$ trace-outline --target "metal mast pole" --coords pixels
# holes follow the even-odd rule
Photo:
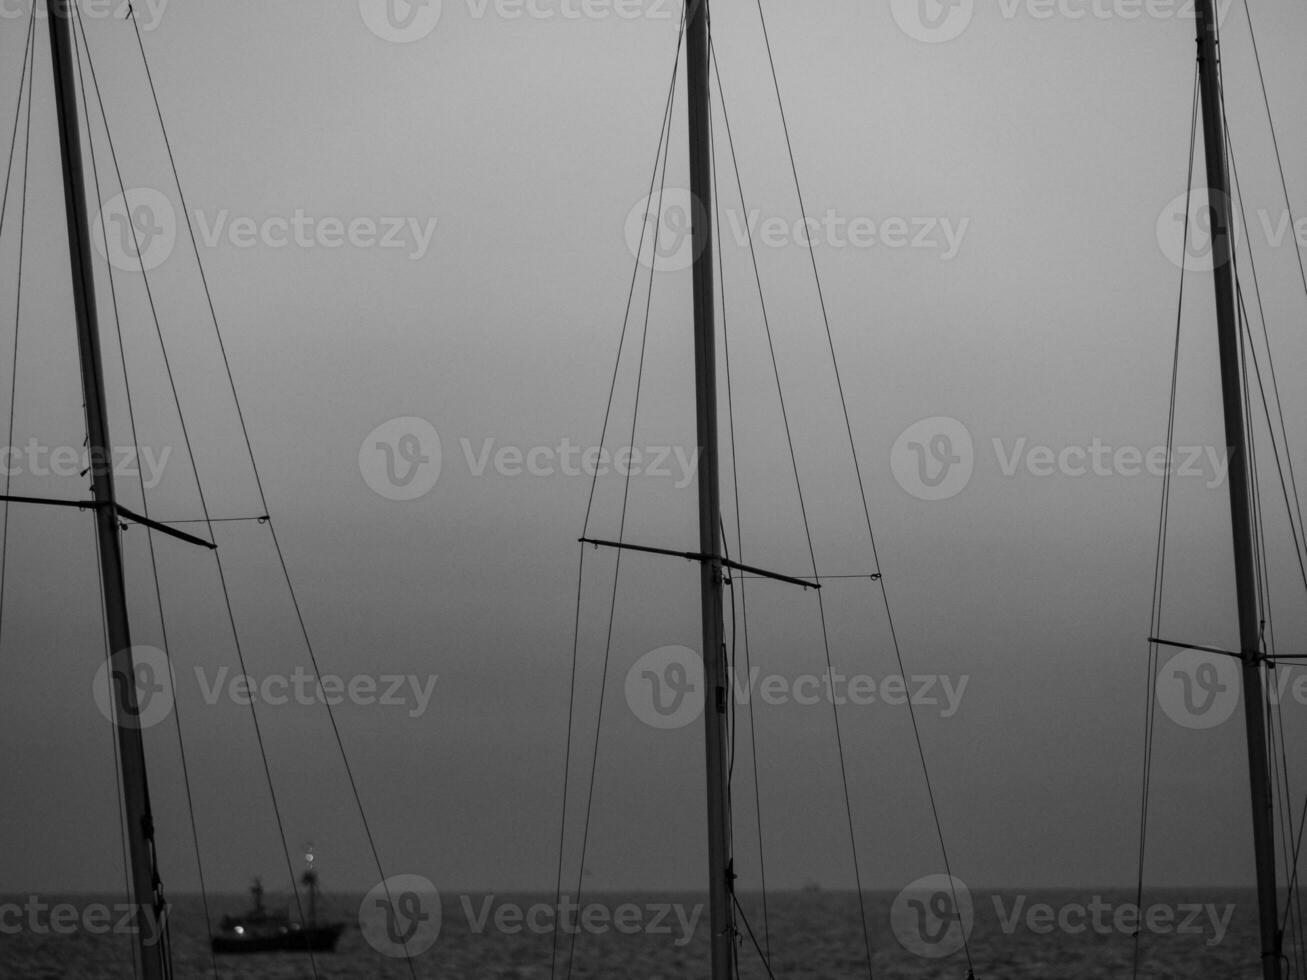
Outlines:
[[[1260,926],[1262,975],[1267,980],[1279,980],[1281,973],[1273,812],[1267,760],[1265,699],[1261,671],[1259,614],[1255,583],[1254,534],[1249,495],[1248,466],[1232,244],[1233,221],[1227,163],[1217,21],[1214,0],[1199,0],[1197,7],[1197,35],[1200,93],[1204,130],[1206,167],[1212,223],[1212,249],[1226,440],[1230,457],[1228,474],[1234,550],[1243,694],[1247,739]]]
[[[78,107],[72,0],[48,0],[48,9],[76,322],[88,432],[88,449],[110,653],[110,699],[114,708],[134,900],[138,914],[137,945],[144,980],[163,980],[168,973],[163,944],[148,923],[161,923],[154,855],[152,824],[124,580],[97,314]]]
[[[727,980],[732,976],[735,939],[733,899],[733,871],[730,840],[726,753],[726,718],[728,681],[726,674],[723,611],[723,567],[721,545],[714,304],[712,161],[708,0],[690,0],[687,15],[687,76],[691,196],[692,200],[693,287],[700,530],[702,625],[704,675],[711,956],[712,980]]]

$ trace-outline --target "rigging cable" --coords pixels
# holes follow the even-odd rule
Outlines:
[[[0,199],[0,234],[2,234],[10,183],[16,151],[19,121],[23,114],[23,90],[25,81],[27,87],[26,114],[17,254],[16,288],[14,306],[14,333],[11,358],[10,391],[6,446],[13,447],[14,437],[18,350],[22,292],[25,228],[30,150],[32,99],[32,85],[35,72],[35,4],[29,18],[13,133],[6,172],[3,199]],[[1,504],[3,510],[0,519],[0,630],[2,630],[8,553],[10,504],[6,501]],[[4,475],[5,497],[9,496],[12,488],[12,467],[6,466]]]
[[[1257,41],[1251,18],[1250,5],[1244,0],[1244,7],[1255,64],[1258,76],[1280,180],[1281,187],[1290,227],[1296,227],[1290,198],[1274,120],[1271,109]],[[1305,296],[1307,296],[1307,273],[1302,254],[1295,237],[1295,253]]]
[[[574,620],[562,808],[559,836],[559,852],[555,888],[555,908],[560,904],[566,831],[578,668],[579,635],[585,564],[585,545],[581,544],[578,562],[576,609]],[[656,260],[661,210],[676,84],[686,23],[683,15],[676,40],[674,64],[666,98],[646,201],[651,202],[658,185],[659,206],[656,217],[653,255]],[[605,445],[612,413],[617,381],[619,375],[649,223],[647,218],[642,222],[601,432],[599,446]],[[590,825],[603,703],[611,644],[612,611],[610,608],[609,643],[605,652],[594,747],[587,792],[576,900],[579,904]],[[598,472],[597,466],[592,476],[581,536],[587,537],[597,490]],[[551,944],[550,978],[556,977],[559,922],[556,915]],[[644,325],[646,340],[654,271],[651,267]],[[567,976],[571,976],[575,951],[576,936],[573,931],[569,945]],[[613,594],[611,604],[614,610],[621,553],[619,549],[615,558]],[[661,164],[662,183],[658,183]],[[628,467],[627,489],[631,472]],[[644,348],[642,340],[641,363]]]
[[[1259,388],[1262,393],[1263,408],[1272,440],[1272,447],[1300,575],[1305,590],[1307,590],[1307,562],[1304,558],[1304,552],[1307,548],[1307,529],[1302,526],[1302,511],[1293,471],[1292,457],[1288,450],[1289,443],[1263,301],[1251,246],[1248,250],[1249,265],[1267,360],[1272,396],[1285,448],[1283,461],[1280,454],[1275,428],[1257,364],[1250,326],[1247,332],[1248,343],[1252,349]],[[1246,238],[1252,239],[1231,145],[1230,154],[1230,166],[1237,200]],[[1236,281],[1240,317],[1250,322],[1241,285]]]
[[[23,104],[24,88],[28,81],[29,68],[34,70],[34,6],[29,16],[26,38],[24,44],[24,55],[21,67],[10,146],[5,174],[3,193],[0,197],[0,236],[3,236],[4,220],[6,216],[11,176],[15,160],[19,123],[23,116]]]
[[[729,439],[731,456],[731,470],[737,550],[736,560],[745,563],[742,524],[741,501],[734,405],[733,377],[730,352],[722,236],[719,231],[716,237],[719,286]],[[771,946],[764,836],[761,807],[758,749],[754,700],[750,696],[747,707],[752,775],[755,830],[758,840],[763,942],[759,950],[770,975]],[[751,648],[749,640],[747,591],[743,577],[729,576],[728,585],[739,579],[740,609],[745,679],[752,678]],[[715,227],[721,228],[721,196],[718,183],[715,128],[711,140],[711,154]],[[732,586],[732,665],[734,669],[734,645],[735,641],[734,608],[735,591]],[[721,520],[724,545],[726,521]],[[720,80],[717,94],[721,102]],[[733,772],[734,751],[731,758]]]
[[[213,975],[218,978],[217,954],[212,951],[213,932],[189,767],[183,735],[180,705],[174,696],[172,710],[188,816],[191,831]],[[105,261],[121,369],[123,374],[125,401],[132,446],[140,446],[135,409],[122,329],[119,301],[112,262]],[[87,46],[84,27],[78,14],[82,35],[74,34],[74,49],[81,100],[86,127],[92,182],[97,200],[103,200],[90,109],[82,63],[82,49]],[[153,529],[146,527],[145,534],[161,634],[161,646],[168,663],[172,664],[172,651],[169,643]],[[141,498],[142,514],[148,521],[150,514],[143,470],[138,467],[137,473]],[[102,215],[100,224],[105,257],[109,256],[108,223]],[[109,126],[107,117],[101,117],[107,135]]]
[[[1248,383],[1247,360],[1251,356],[1276,465],[1277,474],[1294,545],[1294,550],[1303,584],[1307,590],[1307,568],[1304,564],[1303,550],[1307,548],[1307,528],[1303,525],[1301,503],[1296,483],[1268,328],[1253,251],[1250,244],[1248,251],[1250,269],[1266,353],[1272,396],[1284,444],[1284,464],[1281,459],[1275,426],[1271,413],[1251,331],[1249,316],[1237,275],[1237,261],[1232,250],[1232,260],[1235,264],[1238,310],[1243,328],[1241,336],[1247,338],[1247,355],[1240,343],[1241,366],[1245,395],[1245,417],[1250,447],[1253,439],[1250,385]],[[1285,834],[1286,860],[1289,864],[1288,899],[1280,927],[1281,935],[1287,927],[1295,900],[1299,906],[1299,915],[1292,925],[1300,941],[1295,945],[1300,958],[1300,975],[1307,975],[1307,951],[1303,950],[1301,941],[1303,930],[1298,862],[1301,851],[1303,829],[1307,827],[1307,799],[1304,799],[1302,823],[1295,840],[1291,832]],[[1292,214],[1267,93],[1249,12],[1248,23],[1259,76],[1288,215],[1292,226]],[[1229,164],[1246,238],[1251,242],[1251,235],[1234,156],[1233,142],[1229,140]],[[1291,806],[1287,760],[1282,753],[1284,795],[1278,802],[1287,815]],[[1274,746],[1273,715],[1279,719],[1283,738],[1282,717],[1272,700],[1266,721],[1268,741]],[[1265,673],[1269,683],[1276,683],[1276,663],[1272,657]],[[1222,87],[1221,113],[1224,127],[1229,132]],[[1255,491],[1252,501],[1261,522],[1260,498]],[[1295,254],[1302,272],[1302,256],[1295,243]],[[1281,785],[1273,769],[1269,775],[1274,785]],[[1263,629],[1270,618],[1268,606],[1262,620]],[[1256,482],[1255,468],[1250,477]],[[1261,559],[1265,563],[1264,544]]]
[[[811,565],[811,572],[814,582],[820,583],[814,546],[779,370],[754,244],[750,236],[749,247],[751,260],[777,393]],[[869,978],[872,973],[872,953],[853,823],[851,803],[837,703],[832,698],[832,706],[845,812],[853,858],[853,868],[857,892],[864,949]],[[726,103],[715,47],[711,47],[712,61],[732,165],[742,209],[747,213],[747,206]],[[818,590],[817,599],[824,653],[828,674],[833,673],[830,651],[829,635],[822,596]]]
[[[842,410],[854,469],[874,563],[879,574],[881,568],[876,539],[844,389],[813,243],[810,236],[805,236],[831,359],[833,373]],[[908,709],[938,841],[955,909],[959,907],[948,851],[914,706],[909,698]],[[802,189],[780,88],[776,66],[761,0],[756,0],[771,75],[796,194],[801,215],[805,217],[808,213],[803,200]],[[885,582],[882,577],[878,582],[893,647],[901,676],[906,672]],[[970,974],[974,974],[969,938],[963,929],[963,946]]]
[[[114,785],[123,877],[123,894],[130,897],[133,893],[125,808],[122,784],[122,769],[117,734],[117,726],[111,709],[106,714],[109,726],[115,773]],[[102,648],[105,662],[110,663],[111,651],[102,577],[95,575],[99,603],[98,608]],[[139,960],[139,951],[128,933],[125,941],[130,951],[133,973],[133,977],[139,979],[143,966]],[[99,536],[92,520],[91,531],[98,569],[101,556]],[[106,692],[112,697],[111,686]],[[111,685],[111,678],[106,677],[106,681]]]
[[[270,510],[226,347],[181,180],[140,29],[133,10],[129,7],[128,18],[131,22],[166,152],[191,244],[217,343],[258,495],[263,518],[258,522],[267,526],[290,602],[294,610],[299,630],[315,676],[320,679],[322,675],[304,616]],[[352,767],[329,699],[323,699],[326,713],[371,854],[389,904],[393,907],[394,902]],[[201,504],[211,541],[213,537],[213,522],[201,496]],[[416,971],[410,954],[405,956],[408,973],[416,980]],[[215,553],[221,579],[221,560]],[[402,942],[407,954],[408,941],[406,937]],[[299,904],[299,893],[295,888],[296,900]]]
[[[35,68],[35,3],[29,14],[10,151],[6,172],[3,197],[0,201],[0,234],[2,234],[16,149],[19,121],[24,119],[24,87],[26,87],[26,110],[24,128],[24,151],[21,182],[13,345],[12,349],[9,408],[6,445],[12,447],[14,433],[19,329],[21,322],[21,306],[30,150],[32,103]],[[117,821],[124,894],[130,895],[132,890],[118,744],[115,737],[110,740],[114,766],[115,810]],[[0,625],[5,620],[3,615],[9,538],[9,503],[3,504],[3,530],[0,534]],[[96,582],[99,594],[98,615],[104,660],[108,664],[110,652],[103,597],[103,584],[97,575]],[[127,944],[133,977],[140,977],[141,971],[136,944],[129,940]],[[12,470],[5,467],[5,496],[10,493]],[[111,714],[108,719],[111,733],[116,733],[116,726]],[[92,527],[92,536],[98,559],[99,543]]]
[[[1178,375],[1190,226],[1200,100],[1198,65],[1196,60],[1192,90],[1191,118],[1183,228],[1181,241],[1180,266],[1165,444],[1168,460],[1173,452],[1177,401]],[[1145,716],[1145,728],[1136,884],[1136,908],[1142,908],[1153,751],[1156,715],[1156,699],[1159,653],[1158,643],[1149,641],[1147,670],[1148,682]],[[1164,470],[1155,553],[1149,637],[1160,636],[1163,609],[1166,555],[1168,540],[1172,466],[1167,466]],[[1141,958],[1142,929],[1136,929],[1133,936],[1132,977],[1138,978]]]
[[[161,353],[188,458],[194,475],[201,510],[207,515],[208,505],[176,384],[143,256],[136,226],[130,221],[126,224],[131,229],[134,252],[138,260],[143,284],[156,334],[159,340]],[[296,906],[302,920],[304,916],[283,822],[255,704],[256,699],[250,698],[249,706],[265,779],[268,789]],[[215,549],[213,554],[235,651],[243,675],[249,675],[221,556]],[[86,51],[86,62],[101,114],[107,118],[93,57],[86,39],[80,12],[74,4]],[[127,203],[126,187],[111,133],[106,124],[107,143],[122,198]],[[319,977],[315,956],[309,950],[309,961],[314,978]],[[210,541],[214,537],[210,527]]]

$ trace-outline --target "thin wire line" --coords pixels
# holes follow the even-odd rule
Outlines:
[[[1185,285],[1185,263],[1188,253],[1193,178],[1199,107],[1199,86],[1198,67],[1196,61],[1192,90],[1190,137],[1188,155],[1184,219],[1166,434],[1168,456],[1174,443],[1178,384],[1178,368],[1181,342]],[[1148,683],[1145,716],[1145,728],[1136,884],[1136,907],[1142,907],[1156,709],[1156,690],[1159,654],[1158,645],[1150,642],[1148,656]],[[1164,594],[1165,564],[1168,537],[1171,482],[1171,466],[1163,474],[1153,577],[1153,591],[1150,606],[1150,636],[1160,635]],[[1136,930],[1133,938],[1132,977],[1137,978],[1141,962],[1142,930]]]
[[[614,572],[600,686],[600,693],[586,802],[581,852],[577,876],[577,904],[581,903],[585,861],[587,854],[604,707],[604,695],[610,663],[622,556],[620,549],[615,556]],[[670,144],[671,107],[674,103],[674,96],[667,115],[668,135],[664,143],[663,163],[659,185],[657,210],[658,222],[653,239],[651,266],[649,272],[630,432],[630,445],[635,445],[652,300],[653,284],[656,273],[656,262]],[[624,540],[632,472],[628,467],[624,480],[622,501],[617,538],[618,543]],[[574,964],[577,930],[572,930],[570,937],[567,976],[570,980]],[[679,46],[677,56],[679,62]]]
[[[33,3],[28,20],[27,33],[24,45],[24,57],[21,69],[7,165],[6,167],[3,194],[0,198],[0,237],[3,233],[11,176],[16,153],[19,122],[22,117],[24,87],[28,80],[29,69],[34,71],[34,47],[35,3]]]
[[[208,506],[183,409],[180,400],[168,353],[135,226],[128,221],[141,275],[171,392],[177,411],[184,444],[194,476],[201,509],[207,516]],[[302,919],[304,915],[283,822],[259,721],[255,698],[249,700],[249,707],[266,783],[268,788],[297,909]],[[249,675],[221,556],[214,550],[213,555],[234,647],[242,674]],[[126,186],[118,160],[111,132],[106,129],[108,145],[122,199],[127,202]],[[92,52],[87,44],[87,65],[101,113],[107,119]],[[315,978],[319,976],[315,956],[309,950],[309,962]]]
[[[267,498],[222,332],[172,146],[138,22],[133,12],[130,18],[166,152],[191,244],[221,358],[263,513],[270,514]],[[324,706],[371,855],[389,904],[393,907],[393,898],[367,814],[333,709],[329,701],[324,700]],[[274,523],[269,516],[266,522],[285,586],[294,611],[299,630],[315,676],[321,678],[322,674],[303,612]],[[416,980],[416,971],[408,951],[408,939],[403,939],[408,973]],[[203,508],[208,524],[208,508]],[[221,561],[215,553],[219,566],[221,578]],[[296,888],[297,905],[300,897]],[[214,532],[210,525],[211,540]]]
[[[750,236],[749,245],[758,291],[762,316],[779,404],[814,582],[820,583],[816,554],[802,484],[770,323],[766,309],[754,245]],[[843,794],[862,929],[868,976],[873,975],[873,957],[859,862],[856,837],[838,706],[833,698],[831,703]],[[726,132],[742,208],[747,211],[738,161],[735,151],[718,61],[714,50],[713,59]],[[833,673],[828,627],[822,595],[818,590],[817,603],[823,643],[823,650],[828,672]]]
[[[734,405],[733,378],[730,354],[722,235],[718,234],[716,240],[726,392],[737,549],[737,560],[744,564],[741,501]],[[771,945],[764,835],[762,821],[757,733],[754,700],[750,698],[747,706],[753,786],[755,829],[758,837],[760,884],[763,921],[762,925],[766,964],[770,975]],[[752,667],[748,625],[746,576],[738,576],[740,583],[740,602],[745,678],[752,676]],[[715,127],[712,136],[712,166],[716,228],[721,228],[721,197],[718,184]],[[732,590],[732,652],[734,652],[734,590]],[[731,582],[736,576],[728,576]],[[732,711],[733,718],[739,713]]]
[[[34,26],[35,4],[29,20],[24,64],[32,70],[23,72],[27,83],[27,106],[25,128],[21,200],[18,239],[17,274],[14,313],[14,333],[11,362],[10,391],[6,446],[12,448],[14,439],[17,372],[25,246],[25,226],[29,169],[33,81],[35,72],[35,39]],[[3,504],[3,515],[0,519],[0,639],[3,629],[8,560],[10,506],[6,500]],[[11,495],[12,467],[5,466],[5,496]],[[20,83],[19,100],[15,118],[15,140],[18,120],[22,107],[22,87]],[[8,171],[6,176],[5,199],[8,195]],[[11,157],[16,147],[11,146]]]
[[[174,697],[172,711],[182,772],[184,792],[192,838],[213,975],[218,976],[217,956],[212,949],[212,934],[211,914],[201,852],[192,785],[182,726],[180,705]],[[123,376],[126,408],[133,447],[140,444],[131,384],[124,344],[118,296],[112,263],[105,262],[120,363]],[[78,23],[82,30],[80,38],[74,33],[74,49],[82,107],[87,131],[87,141],[93,186],[98,200],[102,193],[89,103],[83,70],[81,53],[87,42],[79,13]],[[170,665],[172,660],[161,590],[161,585],[153,529],[146,528],[146,539],[161,634],[161,643],[164,654]],[[138,468],[138,478],[141,497],[142,515],[148,520],[150,516],[148,496],[145,488],[144,475]],[[110,255],[106,220],[100,220],[104,255]],[[108,119],[103,117],[103,124],[108,134]]]
[[[571,761],[577,690],[580,621],[583,596],[586,545],[581,544],[578,557],[576,605],[574,615],[563,783],[554,896],[556,908],[560,907],[564,865],[571,772]],[[643,220],[633,265],[633,269],[601,431],[599,445],[605,445],[613,406],[615,390],[627,333],[648,223]],[[659,163],[669,131],[676,80],[679,72],[681,42],[686,22],[682,19],[676,43],[673,70],[667,92],[656,151],[646,199],[651,199],[659,171]],[[587,536],[597,486],[598,468],[592,475],[581,537]],[[559,923],[556,915],[551,938],[550,969],[551,980],[556,976]],[[601,687],[600,702],[603,696]]]

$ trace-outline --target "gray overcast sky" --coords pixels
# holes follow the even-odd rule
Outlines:
[[[432,31],[406,44],[379,39],[354,1],[136,5],[192,215],[216,240],[200,246],[271,506],[324,673],[439,676],[429,708],[342,705],[337,716],[388,872],[417,872],[448,888],[551,886],[560,798],[577,546],[589,483],[584,477],[474,472],[483,447],[592,446],[598,437],[632,264],[624,229],[647,188],[677,28],[673,3],[635,3],[636,17],[561,17],[562,0],[517,18],[504,3],[447,0]],[[935,247],[855,246],[819,231],[816,251],[907,672],[967,683],[956,712],[925,706],[919,718],[956,874],[974,885],[1113,884],[1134,879],[1152,560],[1161,480],[1148,475],[1005,474],[1003,460],[1030,447],[1153,447],[1163,441],[1178,272],[1159,244],[1158,223],[1184,184],[1193,61],[1192,20],[1180,15],[1128,18],[1129,3],[978,3],[958,37],[934,44],[909,35],[887,4],[767,3],[769,29],[809,213],[842,222],[931,219]],[[1,832],[0,879],[8,889],[110,888],[120,881],[110,730],[90,695],[100,654],[91,529],[84,516],[12,510],[0,680]],[[679,887],[700,882],[703,853],[701,727],[662,733],[639,723],[622,694],[627,671],[647,650],[698,643],[697,575],[683,562],[631,557],[622,576],[589,859],[592,886]],[[201,849],[211,887],[227,890],[282,867],[247,710],[203,690],[236,667],[211,558],[170,541],[158,545]],[[831,573],[872,567],[805,248],[785,236],[758,252],[820,564]],[[14,445],[79,446],[83,436],[45,31],[39,34]],[[1192,731],[1159,713],[1150,881],[1221,883],[1252,879],[1240,721]],[[735,371],[746,559],[800,574],[808,564],[747,253],[731,230],[747,223],[723,168],[727,315]],[[764,834],[772,884],[852,886],[829,707],[788,704],[757,711]],[[1224,33],[1228,108],[1294,451],[1302,459],[1306,350],[1292,238],[1269,242],[1283,209],[1242,8],[1231,6]],[[865,883],[886,888],[940,869],[906,710],[881,703],[844,709],[844,732]],[[258,513],[189,245],[180,241],[150,277],[212,513]],[[264,734],[291,844],[316,841],[330,886],[368,888],[375,877],[322,708],[264,706]],[[761,222],[798,216],[755,5],[718,0],[713,29],[746,193]],[[1167,633],[1195,642],[1234,644],[1226,496],[1205,474],[1176,480]],[[138,273],[115,273],[142,444],[172,454],[150,504],[160,517],[197,517],[198,503]],[[688,271],[657,274],[636,446],[684,446],[694,440]],[[251,674],[289,674],[305,661],[265,528],[228,525],[218,531]],[[87,16],[89,38],[126,183],[175,197],[131,30],[117,18]],[[1253,10],[1295,212],[1306,213],[1304,7],[1270,2]],[[375,427],[403,416],[427,419],[442,439],[441,477],[420,500],[394,501],[368,488],[358,453]],[[906,492],[891,466],[896,439],[913,423],[937,416],[961,421],[974,441],[974,473],[961,493],[932,502]],[[762,672],[792,677],[821,669],[815,598],[751,582],[750,633]],[[1177,444],[1221,445],[1210,283],[1189,277]],[[309,219],[437,221],[428,248],[406,223],[405,248],[279,246],[221,230],[299,213]],[[175,892],[197,884],[172,719],[147,735],[164,878]],[[826,596],[835,663],[848,675],[897,673],[876,592],[833,582]],[[695,547],[694,486],[648,476],[633,481],[629,538],[675,548]],[[612,557],[588,555],[580,668],[579,759],[592,739]],[[1304,626],[1281,508],[1267,516],[1284,644]],[[10,132],[25,23],[20,3],[0,0],[1,130]],[[126,533],[138,642],[160,642],[140,531]],[[10,214],[0,246],[6,339],[11,337],[17,242]],[[614,536],[621,480],[602,478],[592,530]],[[668,186],[686,184],[683,92],[673,124]],[[609,445],[626,441],[634,373],[625,359]],[[21,474],[13,492],[82,493],[79,478]],[[755,833],[743,815],[737,833],[742,887],[757,887]],[[1285,709],[1289,741],[1302,737],[1305,704]],[[752,778],[742,772],[736,810],[749,814]],[[113,403],[118,442],[127,432],[120,390]],[[965,229],[950,256],[941,228]]]

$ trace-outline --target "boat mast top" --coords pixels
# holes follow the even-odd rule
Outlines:
[[[87,426],[87,446],[98,545],[106,631],[109,649],[109,698],[114,715],[133,901],[141,919],[163,928],[167,919],[157,867],[126,592],[108,420],[90,237],[92,227],[87,203],[76,67],[75,10],[71,0],[48,0],[48,13],[77,337]],[[143,980],[165,980],[172,972],[166,943],[150,937],[155,929],[137,929],[138,960]]]
[[[1266,741],[1266,701],[1263,688],[1261,645],[1246,430],[1233,245],[1234,220],[1230,193],[1219,43],[1219,29],[1214,0],[1197,0],[1198,67],[1211,228],[1211,240],[1226,444],[1229,448],[1228,484],[1231,510],[1241,662],[1259,912],[1262,974],[1264,980],[1281,980],[1281,941],[1278,915],[1273,804]]]

